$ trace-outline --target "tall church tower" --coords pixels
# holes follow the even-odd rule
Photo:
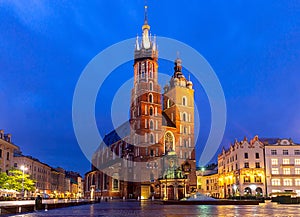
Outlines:
[[[142,37],[140,41],[137,36],[136,41],[134,55],[134,86],[131,93],[130,124],[131,122],[131,143],[135,146],[136,156],[149,156],[158,154],[158,144],[160,137],[162,121],[161,116],[161,89],[158,83],[158,51],[156,45],[155,37],[152,37],[149,32],[150,28],[147,15],[147,6],[145,6],[145,11],[144,24],[142,27]]]

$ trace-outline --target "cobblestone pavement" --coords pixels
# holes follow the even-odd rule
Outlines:
[[[104,216],[115,217],[120,217],[131,216],[136,217],[140,216],[145,217],[160,217],[164,216],[168,217],[199,216],[203,217],[226,216],[239,216],[248,217],[258,216],[260,217],[267,216],[271,217],[278,216],[300,217],[300,205],[280,205],[273,203],[268,203],[255,206],[246,205],[240,206],[222,206],[200,205],[186,205],[182,206],[174,205],[162,205],[155,202],[127,202],[112,201],[110,202],[103,202],[96,204],[71,207],[25,214],[14,216],[25,217],[36,217],[40,216],[45,217],[54,217],[65,216],[76,217],[93,216],[100,217]]]

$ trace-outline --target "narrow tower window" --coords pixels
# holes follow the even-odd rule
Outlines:
[[[150,129],[153,130],[154,129],[154,125],[152,120],[150,120],[149,126],[150,124]]]
[[[187,105],[187,100],[186,96],[183,96],[182,101],[182,105],[185,106]]]
[[[152,134],[150,134],[150,143],[153,144],[154,142],[154,135]]]
[[[149,113],[152,117],[153,113],[153,107],[150,107],[149,112]]]
[[[151,94],[149,94],[149,102],[152,103],[153,101],[153,95]]]
[[[184,111],[183,116],[183,121],[187,121],[187,115]]]
[[[149,90],[152,91],[153,91],[153,83],[151,82],[149,82]],[[150,73],[150,75],[151,75],[151,74]]]

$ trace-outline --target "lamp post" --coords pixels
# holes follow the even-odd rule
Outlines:
[[[24,175],[25,171],[29,168],[26,168],[23,164],[20,168],[22,171],[22,196],[24,199]]]

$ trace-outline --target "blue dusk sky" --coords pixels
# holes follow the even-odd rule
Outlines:
[[[68,170],[79,171],[82,175],[90,169],[90,162],[86,159],[77,142],[72,123],[72,100],[77,81],[86,65],[102,50],[120,41],[140,35],[144,17],[143,10],[144,1],[94,1],[90,0],[86,1],[43,1],[39,0],[21,1],[1,0],[0,8],[0,128],[13,135],[13,143],[18,144],[25,155],[31,155],[54,167],[60,166]],[[227,110],[227,122],[223,141],[218,145],[227,147],[236,138],[241,141],[245,136],[251,138],[255,136],[266,137],[292,138],[296,142],[300,142],[300,82],[300,1],[287,0],[203,1],[196,0],[186,1],[149,1],[149,22],[152,34],[172,38],[185,43],[197,50],[208,61],[218,77],[225,95]],[[95,107],[96,111],[95,115],[100,133],[104,135],[113,129],[110,113],[113,98],[121,85],[133,75],[132,62],[128,62],[115,70],[105,81],[99,92]],[[198,157],[208,136],[211,118],[209,102],[200,82],[195,82],[195,97],[201,121],[197,152]],[[159,60],[159,70],[170,75],[173,71],[173,62]],[[120,112],[128,111],[129,97],[119,108]]]

